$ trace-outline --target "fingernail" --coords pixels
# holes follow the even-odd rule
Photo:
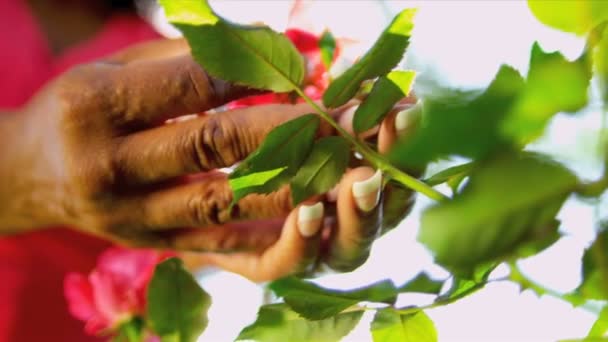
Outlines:
[[[412,124],[412,108],[408,108],[397,113],[396,117],[395,118],[395,129],[398,135],[407,130],[406,129]]]
[[[354,114],[359,106],[360,105],[354,105],[350,107],[349,107],[343,111],[339,118],[339,122],[340,126],[344,127],[350,134],[354,134],[353,124],[353,120]]]
[[[299,230],[302,236],[306,237],[310,237],[316,234],[320,230],[323,219],[324,207],[323,202],[318,202],[310,206],[306,205],[301,205],[299,209],[298,216],[298,224]]]
[[[355,201],[358,208],[364,212],[369,212],[373,210],[377,205],[379,201],[380,195],[380,189],[382,181],[382,176],[380,171],[378,170],[374,175],[366,180],[353,183],[352,190]]]
[[[416,121],[417,121],[420,114],[420,106],[421,105],[417,104],[413,106],[398,112],[395,118],[395,129],[398,135],[405,133],[409,128],[413,126]]]

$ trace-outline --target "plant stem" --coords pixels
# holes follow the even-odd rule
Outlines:
[[[396,181],[413,190],[421,193],[432,199],[438,201],[447,200],[446,196],[425,183],[416,178],[411,176],[395,167],[381,155],[366,145],[359,141],[344,129],[325,111],[316,103],[311,99],[297,86],[295,90],[308,104],[312,106],[319,115],[334,128],[337,132],[351,143],[362,156],[372,164],[375,168],[380,170]]]

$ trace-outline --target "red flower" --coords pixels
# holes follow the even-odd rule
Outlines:
[[[70,313],[77,318],[86,322],[85,331],[89,334],[94,335],[111,332],[134,317],[143,316],[146,308],[146,294],[147,286],[154,272],[155,264],[172,255],[151,250],[133,250],[121,248],[110,248],[99,256],[97,267],[88,276],[76,273],[68,274],[64,282],[64,292],[68,302]]]
[[[329,84],[329,73],[322,61],[319,43],[320,37],[309,32],[297,29],[289,29],[284,33],[292,42],[305,59],[306,65],[306,76],[303,85],[303,89],[306,94],[314,100],[320,99],[323,93]],[[227,107],[231,109],[245,107],[258,104],[275,103],[292,103],[293,101],[289,94],[283,93],[284,94],[268,93],[267,94],[251,96],[246,98],[231,102]],[[334,61],[337,56],[339,49],[337,47],[334,53]],[[302,98],[297,101],[302,102]]]

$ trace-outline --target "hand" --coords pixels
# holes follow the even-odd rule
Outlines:
[[[74,68],[42,89],[18,115],[3,117],[0,126],[3,141],[0,145],[0,226],[4,232],[18,232],[28,229],[54,225],[72,225],[88,232],[131,246],[154,246],[187,249],[200,249],[181,244],[182,227],[201,226],[226,222],[230,219],[274,216],[283,210],[287,197],[284,191],[271,196],[253,196],[239,204],[240,212],[227,213],[227,204],[230,200],[230,193],[224,175],[214,171],[200,179],[185,181],[181,176],[232,165],[254,150],[266,134],[275,126],[309,110],[301,106],[271,106],[233,111],[216,115],[204,115],[188,121],[163,124],[167,119],[214,108],[253,91],[211,78],[191,58],[187,44],[180,39],[138,45],[97,62]]]
[[[215,169],[235,164],[252,152],[272,128],[299,115],[312,112],[308,105],[270,105],[199,116],[191,120],[162,124],[168,119],[211,109],[253,92],[210,77],[191,59],[187,45],[181,40],[155,42],[134,47],[95,63],[75,68],[45,87],[23,110],[23,114],[0,122],[5,143],[0,158],[0,198],[5,205],[0,209],[0,226],[5,231],[18,232],[33,227],[68,225],[122,244],[132,246],[167,248],[184,251],[239,252],[231,254],[207,253],[209,262],[237,272],[255,280],[267,280],[297,271],[316,258],[321,244],[331,247],[321,253],[323,260],[337,268],[345,269],[361,263],[367,256],[369,246],[380,226],[381,215],[377,205],[367,213],[358,209],[352,196],[352,184],[375,174],[370,168],[358,168],[350,171],[341,182],[337,198],[337,220],[311,236],[312,228],[305,234],[299,208],[291,208],[288,187],[268,195],[251,195],[238,202],[235,210],[229,211],[231,193],[225,175]],[[322,125],[319,135],[333,134],[328,125]],[[324,217],[331,218],[332,214],[326,210]]]
[[[208,265],[213,265],[242,275],[254,281],[263,281],[272,280],[292,273],[313,274],[319,265],[325,264],[336,271],[352,271],[367,260],[372,244],[376,238],[396,227],[410,212],[414,203],[415,193],[390,180],[382,189],[379,174],[369,167],[355,165],[343,177],[338,186],[325,197],[324,220],[317,220],[318,231],[312,235],[298,233],[298,228],[302,231],[302,209],[293,210],[284,222],[266,223],[266,229],[270,228],[277,232],[278,240],[264,249],[251,252],[189,254],[183,255],[187,264],[192,268]],[[414,112],[406,110],[413,106],[414,98],[408,98],[391,112],[378,127],[364,133],[359,137],[376,139],[379,152],[386,153],[399,137],[404,138],[416,128],[418,123]],[[339,124],[352,134],[352,118],[355,108],[351,107],[339,116]],[[413,170],[413,174],[420,174],[422,170]],[[314,200],[304,204],[310,206]]]

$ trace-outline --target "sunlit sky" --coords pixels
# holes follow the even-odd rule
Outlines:
[[[545,50],[559,50],[568,58],[576,58],[585,44],[580,38],[545,27],[534,18],[523,1],[396,1],[384,2],[359,0],[355,1],[319,1],[310,6],[305,14],[290,23],[320,33],[327,27],[338,37],[347,37],[359,41],[345,51],[346,58],[353,59],[370,45],[398,10],[408,7],[419,7],[416,26],[404,67],[440,75],[444,83],[462,87],[481,87],[490,82],[501,63],[507,63],[526,73],[530,47],[536,39]],[[476,294],[449,306],[426,311],[435,322],[440,341],[553,341],[560,339],[584,337],[595,319],[593,314],[551,297],[540,298],[528,291],[520,293],[518,287],[511,283],[499,282],[490,284]],[[320,284],[337,288],[352,288],[387,278],[399,285],[423,270],[443,279],[448,274],[433,263],[431,255],[415,240],[421,210],[432,203],[420,196],[415,211],[395,230],[377,241],[367,263],[353,273],[326,276],[319,280]],[[589,245],[594,236],[594,206],[571,198],[559,215],[565,237],[542,254],[519,262],[525,273],[542,284],[557,291],[568,292],[580,283],[580,260],[584,248]],[[263,297],[260,288],[238,276],[205,270],[198,276],[204,288],[213,296],[214,302],[210,314],[210,325],[199,341],[232,341],[242,328],[253,321]],[[549,128],[546,136],[532,148],[552,154],[584,178],[596,178],[601,169],[596,147],[600,119],[598,102],[593,103],[577,118],[560,115]],[[212,6],[223,16],[241,23],[265,22],[277,30],[285,30],[292,1],[232,1],[211,1]],[[344,341],[370,341],[369,324],[372,317],[370,313],[365,315],[360,324]],[[399,305],[425,304],[433,299],[427,296],[401,296]],[[176,33],[163,25],[158,25],[168,36]],[[493,276],[499,276],[506,271],[498,269]],[[608,198],[599,207],[608,208]]]

